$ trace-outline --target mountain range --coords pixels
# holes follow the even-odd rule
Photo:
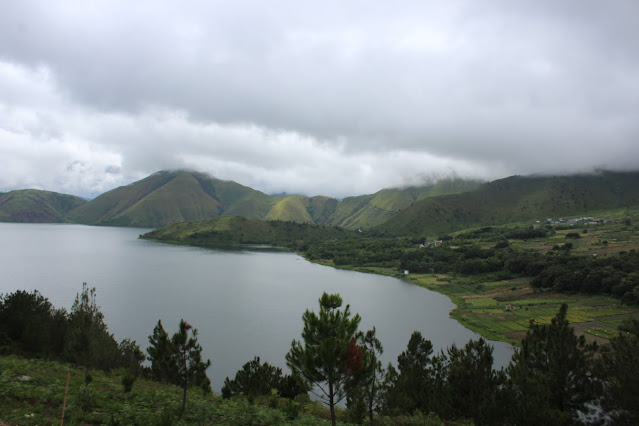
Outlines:
[[[197,221],[224,216],[239,216],[251,219],[289,221],[300,223],[337,226],[348,229],[371,229],[390,234],[426,235],[449,232],[469,227],[538,219],[547,217],[578,215],[602,209],[639,205],[639,172],[600,172],[595,174],[564,176],[514,176],[486,183],[480,181],[451,178],[420,186],[384,189],[372,194],[337,199],[325,196],[269,195],[232,181],[224,181],[199,172],[180,170],[157,172],[139,181],[111,190],[89,201],[70,195],[38,190],[19,190],[0,194],[0,222],[62,222],[116,226],[161,227],[172,223]]]

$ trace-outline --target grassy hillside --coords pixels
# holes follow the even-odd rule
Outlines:
[[[104,424],[141,425],[170,424],[174,425],[197,424],[237,425],[244,424],[297,424],[312,425],[331,424],[325,419],[329,416],[328,409],[307,399],[291,402],[282,398],[274,397],[257,400],[252,405],[245,399],[223,399],[217,395],[204,395],[198,390],[189,390],[185,414],[180,417],[182,391],[179,387],[139,378],[135,383],[131,392],[125,393],[120,382],[124,373],[118,370],[108,373],[96,370],[91,371],[92,381],[87,387],[84,383],[84,368],[51,361],[22,359],[14,356],[2,356],[0,360],[0,387],[2,394],[0,401],[0,423],[27,425],[48,424],[60,424],[67,375],[70,371],[70,379],[64,419],[65,424]],[[340,410],[341,418],[345,417],[345,412]]]
[[[461,179],[445,179],[426,186],[413,186],[402,188],[390,188],[381,190],[374,194],[345,198],[339,203],[335,213],[327,223],[333,225],[344,227],[349,229],[370,228],[385,222],[401,211],[411,206],[416,202],[428,198],[448,194],[455,194],[475,190],[482,184],[478,181]]]
[[[225,214],[229,215],[238,214],[249,217],[262,218],[278,199],[233,182],[222,181],[201,173],[185,171],[162,171],[130,185],[117,188],[102,195],[72,212],[72,218],[81,223],[122,226],[161,226],[178,222],[200,220]]]
[[[308,197],[297,195],[284,198],[272,207],[264,218],[266,220],[275,220],[292,221],[300,223],[312,223],[313,221],[307,209],[309,202]]]
[[[425,199],[402,211],[376,229],[383,232],[407,235],[435,235],[472,227],[535,220],[542,220],[548,217],[587,215],[593,211],[612,208],[639,205],[639,172],[620,173],[606,172],[601,174],[554,177],[528,177],[514,176],[485,184],[475,191]]]
[[[31,189],[19,190],[0,194],[0,221],[5,222],[51,223],[59,223],[68,222],[68,215],[69,211],[86,203],[86,200],[75,196],[47,191]]]
[[[141,238],[170,242],[198,245],[233,244],[251,244],[268,245],[301,249],[310,242],[322,239],[334,239],[357,238],[358,234],[352,231],[334,227],[290,222],[274,221],[266,221],[236,217],[225,216],[197,222],[178,223],[158,229],[143,235]]]
[[[187,173],[181,173],[134,204],[123,212],[111,218],[107,223],[115,225],[142,226],[149,224],[166,224],[184,221],[198,220],[219,215],[220,204],[214,199],[207,195],[194,177]]]
[[[223,181],[202,173],[181,170],[159,172],[132,184],[114,189],[73,210],[69,216],[73,221],[89,224],[123,226],[142,226],[157,227],[185,221],[194,221],[221,216],[241,216],[254,219],[275,220],[334,225],[350,229],[367,228],[381,223],[418,200],[434,195],[460,192],[477,187],[480,183],[458,179],[438,182],[429,186],[382,190],[375,194],[349,198],[339,201],[331,197],[322,196],[308,197],[300,195],[286,196],[271,196],[231,181]]]
[[[73,220],[79,223],[92,224],[103,224],[107,223],[114,217],[122,213],[146,196],[158,188],[165,184],[172,178],[172,174],[167,172],[158,172],[132,184],[120,187],[105,193],[99,196],[82,206],[73,210],[70,215]]]
[[[527,177],[515,176],[483,184],[479,182],[461,179],[447,179],[423,186],[384,189],[374,194],[348,197],[340,201],[326,196],[307,197],[302,195],[284,196],[271,196],[231,181],[223,181],[201,173],[181,170],[159,172],[132,184],[114,189],[87,203],[75,196],[75,201],[17,193],[0,194],[0,200],[12,201],[0,207],[0,220],[29,222],[62,221],[101,225],[158,227],[185,221],[195,221],[221,216],[241,216],[254,219],[276,220],[337,226],[348,229],[373,229],[392,234],[432,236],[471,227],[523,221],[568,215],[587,214],[591,211],[639,204],[639,172],[619,173],[607,172],[589,175],[553,177]]]

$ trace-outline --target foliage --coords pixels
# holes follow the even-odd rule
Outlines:
[[[36,290],[30,293],[20,290],[0,297],[0,347],[3,353],[15,353],[27,356],[36,356],[73,362],[85,366],[87,375],[90,368],[110,369],[120,367],[127,367],[133,375],[138,373],[143,359],[140,349],[135,342],[127,339],[118,344],[109,332],[96,301],[96,291],[83,283],[82,292],[77,295],[70,314],[63,309],[55,309],[50,301]]]
[[[172,345],[175,355],[175,362],[177,383],[182,387],[183,391],[182,407],[181,411],[184,412],[186,404],[187,390],[190,386],[199,386],[206,392],[210,392],[210,382],[206,374],[206,370],[211,364],[210,359],[205,362],[201,358],[202,348],[197,341],[197,330],[181,319],[178,331],[173,336],[171,340]],[[189,329],[191,332],[189,337]]]
[[[592,373],[594,354],[597,349],[596,344],[586,345],[584,336],[577,337],[566,319],[567,305],[563,304],[550,324],[536,324],[531,322],[529,330],[523,341],[520,349],[516,351],[507,370],[510,379],[508,393],[511,397],[510,406],[512,419],[518,424],[530,424],[555,423],[568,424],[575,420],[579,412],[584,413],[588,412],[598,393],[597,383]]]
[[[285,398],[294,399],[297,395],[306,393],[308,391],[291,376],[282,374],[281,368],[275,367],[265,362],[260,364],[260,358],[256,356],[254,359],[244,364],[241,370],[236,373],[235,377],[232,381],[227,377],[222,388],[222,397],[229,398],[232,396],[241,395],[245,396],[252,402],[256,396],[270,395],[272,390],[276,390],[279,395]]]
[[[61,309],[55,309],[48,299],[35,290],[31,293],[21,290],[0,296],[0,346],[3,352],[13,352],[30,356],[59,356],[62,352],[68,324],[67,313]]]
[[[86,387],[84,376],[84,368],[40,359],[26,359],[14,356],[0,356],[0,422],[13,425],[59,424],[67,374],[70,368],[69,394],[65,412],[64,424],[179,425],[195,424],[236,425],[252,424],[257,425],[274,424],[325,425],[328,410],[311,402],[295,403],[296,419],[287,419],[287,400],[278,400],[277,409],[256,400],[256,404],[250,404],[244,399],[223,399],[219,396],[209,394],[205,396],[198,392],[189,396],[189,409],[181,416],[179,403],[183,391],[177,386],[149,380],[142,377],[138,378],[132,391],[124,395],[119,379],[121,372],[117,370],[109,373],[98,370],[92,372],[93,382],[88,386],[89,394],[82,392]],[[313,408],[321,408],[316,416],[309,414]],[[19,381],[26,371],[31,380]],[[87,410],[82,409],[84,403]]]
[[[121,383],[123,387],[124,392],[126,393],[131,392],[131,391],[136,380],[136,376],[126,373],[126,374],[122,376]]]
[[[478,341],[471,340],[463,348],[459,349],[454,345],[448,349],[443,394],[447,407],[440,411],[441,414],[452,418],[461,418],[472,419],[476,425],[497,423],[502,417],[500,401],[501,397],[500,390],[506,379],[504,371],[494,371],[493,366],[492,346],[488,345],[481,337]]]
[[[611,340],[610,346],[606,347],[599,362],[599,370],[604,382],[603,405],[611,415],[616,424],[639,424],[639,384],[639,320],[633,320],[622,325],[620,334]]]
[[[68,359],[87,368],[98,368],[107,370],[120,365],[118,344],[108,330],[107,326],[104,322],[104,316],[96,302],[96,288],[89,288],[87,284],[83,283],[82,292],[77,295],[69,315],[69,324],[65,344],[65,350]]]
[[[397,357],[398,371],[389,364],[384,384],[383,401],[382,411],[386,414],[396,415],[401,413],[430,412],[432,408],[436,384],[436,374],[434,366],[438,365],[438,358],[432,359],[433,347],[431,342],[423,337],[419,331],[415,331],[411,336],[406,349]]]
[[[601,293],[608,294],[621,298],[624,303],[633,304],[639,303],[639,265],[639,252],[632,250],[628,252],[622,252],[615,256],[599,257],[573,256],[565,254],[557,256],[553,255],[547,255],[544,260],[545,265],[538,275],[532,281],[533,285],[540,288],[551,288],[556,291],[563,292]]]
[[[160,319],[154,328],[153,334],[149,336],[149,341],[150,345],[147,349],[148,359],[151,363],[151,374],[154,379],[166,383],[175,383],[177,379],[175,352],[172,346],[172,342],[163,327]]]
[[[121,361],[120,365],[126,368],[131,375],[136,378],[138,377],[142,369],[141,363],[147,358],[135,341],[128,339],[124,339],[119,345],[119,351],[121,355]]]
[[[347,406],[351,415],[351,420],[360,424],[368,413],[369,424],[373,425],[374,413],[381,404],[381,393],[380,391],[385,374],[385,371],[381,363],[380,358],[383,351],[383,347],[376,335],[376,329],[374,328],[357,337],[363,354],[362,366],[347,385]],[[348,347],[353,349],[353,344]]]
[[[286,355],[287,364],[295,376],[310,387],[315,386],[319,389],[318,396],[330,407],[332,424],[336,424],[335,405],[345,397],[345,384],[357,370],[353,365],[349,365],[349,346],[356,337],[358,326],[361,319],[358,314],[351,318],[349,305],[342,311],[338,309],[342,306],[342,298],[337,294],[330,294],[324,293],[319,300],[320,308],[319,315],[307,309],[303,316],[304,328],[302,334],[303,346],[300,341],[293,340],[290,351]]]

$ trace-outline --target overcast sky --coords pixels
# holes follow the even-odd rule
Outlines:
[[[272,1],[0,1],[0,191],[27,188],[39,188],[90,197],[164,169],[190,168],[268,192],[344,197],[447,175],[492,179],[517,174],[582,172],[600,168],[618,170],[639,169],[639,2],[635,0],[461,1]]]

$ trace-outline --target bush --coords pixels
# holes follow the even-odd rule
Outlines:
[[[124,389],[124,393],[128,393],[131,392],[134,383],[136,379],[137,378],[133,375],[127,373],[122,377],[121,381],[121,385],[122,383]]]

